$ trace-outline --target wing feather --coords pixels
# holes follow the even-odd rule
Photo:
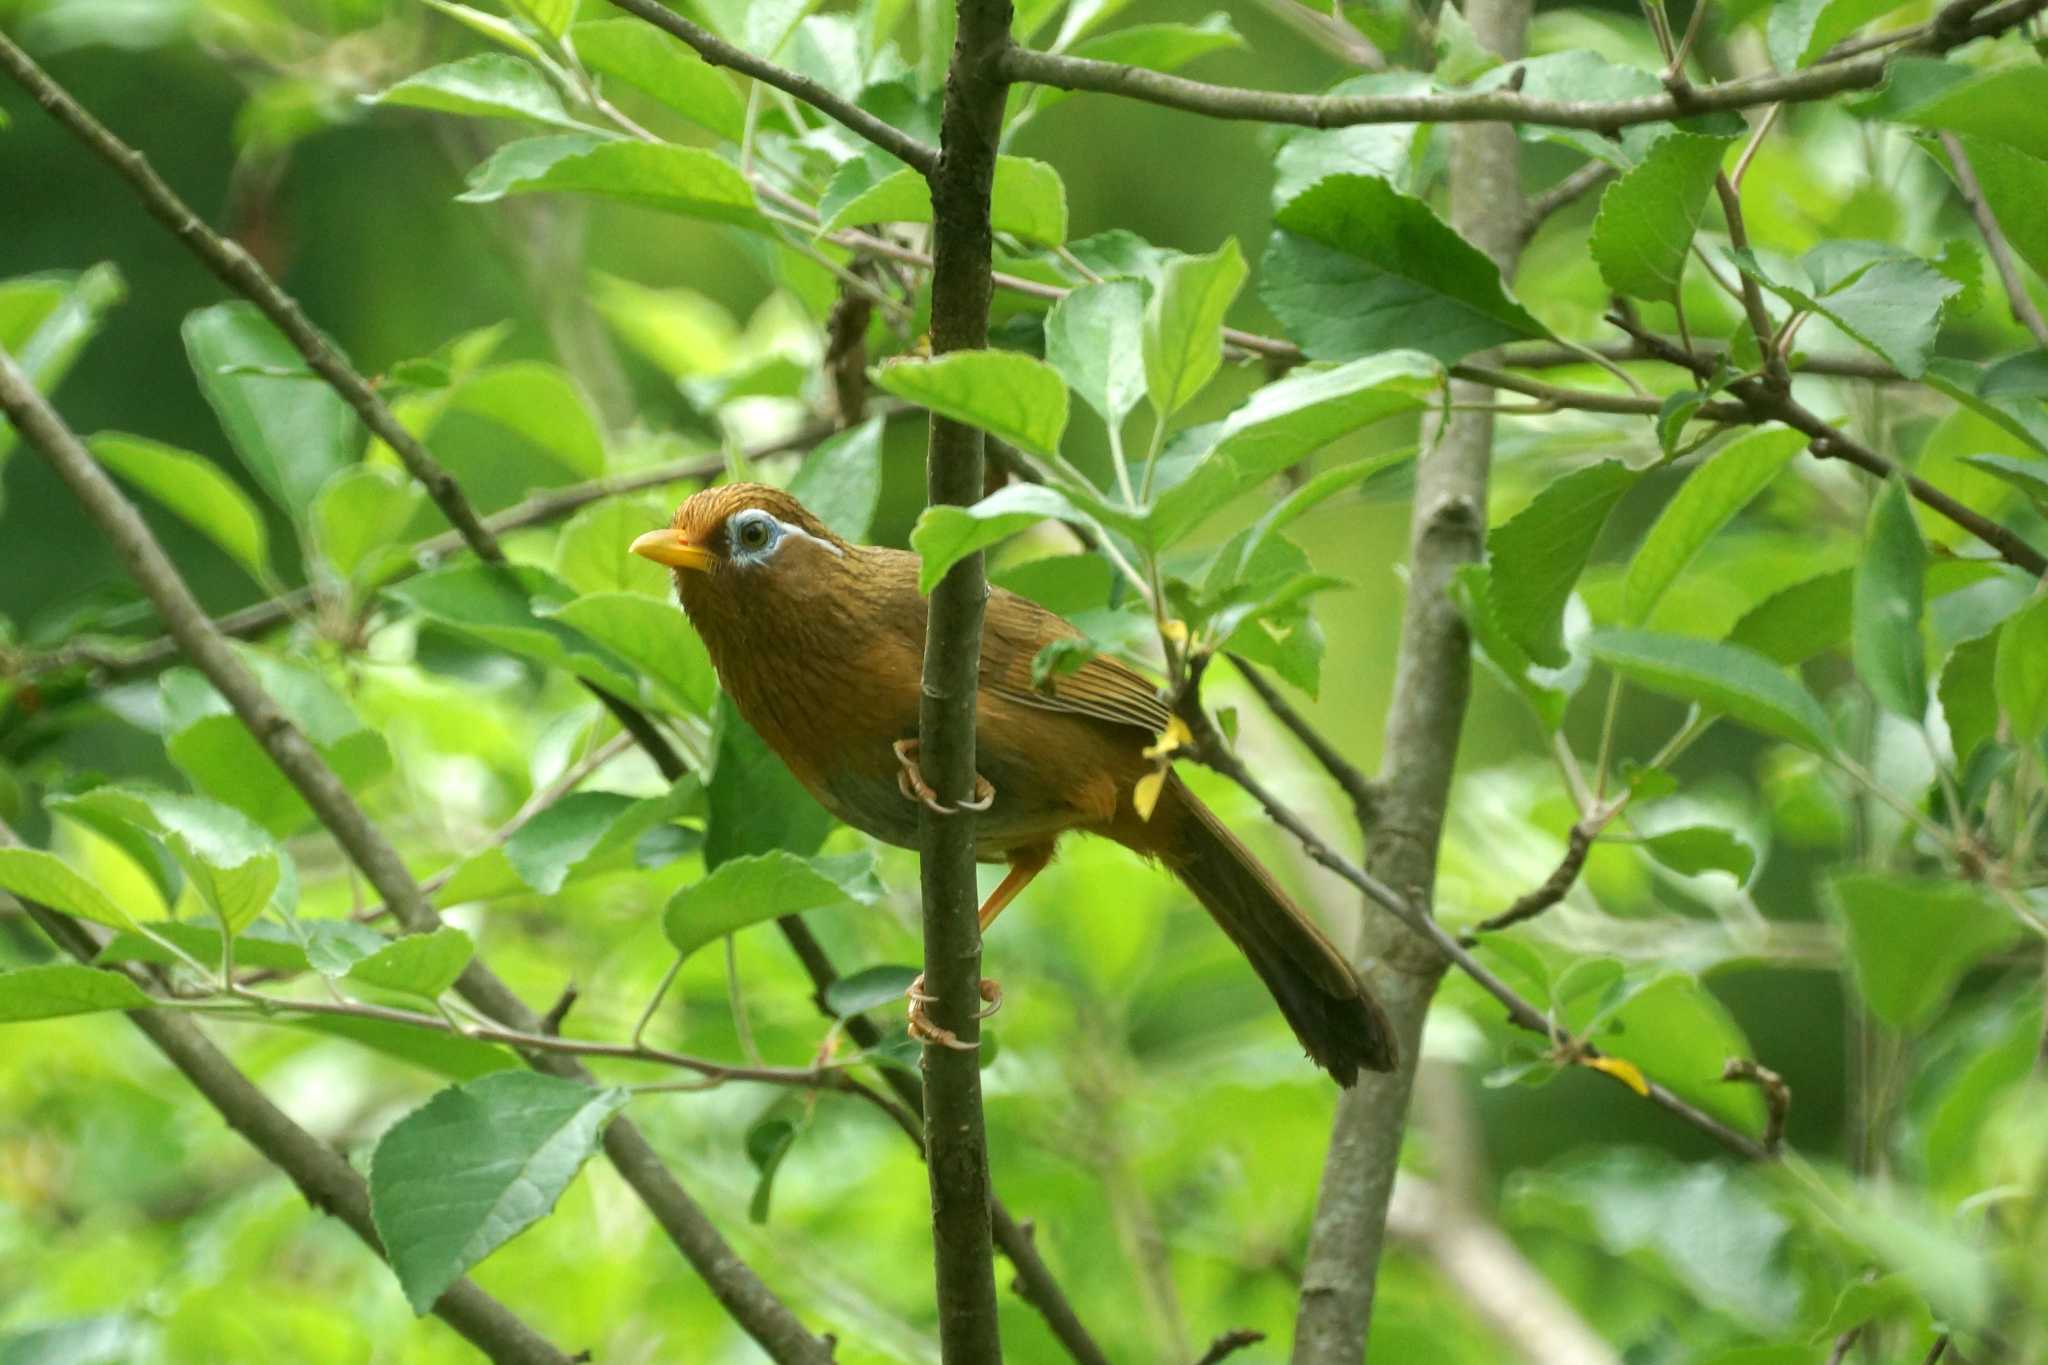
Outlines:
[[[1041,646],[1060,638],[1079,638],[1081,633],[1063,619],[1017,595],[998,589],[990,600],[983,635],[982,686],[990,692],[1012,702],[1051,711],[1084,715],[1156,734],[1166,729],[1171,713],[1158,696],[1155,684],[1141,673],[1112,658],[1097,655],[1086,660],[1077,670],[1048,677],[1045,689],[1032,685],[1031,664]]]

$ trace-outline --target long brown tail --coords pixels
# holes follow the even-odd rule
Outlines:
[[[1242,843],[1175,777],[1170,776],[1151,821],[1162,837],[1161,859],[1185,883],[1251,963],[1310,1056],[1345,1088],[1354,1085],[1359,1068],[1384,1072],[1394,1068],[1400,1051],[1388,1019],[1335,947],[1278,886]]]

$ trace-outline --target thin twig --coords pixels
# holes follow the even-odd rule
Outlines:
[[[1371,828],[1380,794],[1371,780],[1316,728],[1256,666],[1239,656],[1231,654],[1229,660],[1266,707],[1304,746],[1351,801],[1361,828]]]
[[[1740,379],[1729,385],[1727,391],[1757,416],[1782,423],[1810,436],[1812,453],[1819,458],[1839,458],[1881,479],[1903,475],[1910,494],[1917,500],[1982,540],[2008,562],[2037,577],[2048,572],[2048,558],[2016,533],[1992,521],[1835,428],[1786,393],[1777,392],[1756,379]],[[1646,354],[1688,370],[1702,380],[1713,377],[1716,363],[1702,355],[1689,352],[1644,329],[1623,311],[1609,314],[1606,320],[1631,336]]]
[[[1541,98],[1510,89],[1402,95],[1319,96],[1228,87],[1121,64],[1013,47],[1002,55],[998,69],[1003,80],[1121,96],[1215,118],[1248,120],[1321,128],[1391,123],[1499,121],[1610,132],[1642,123],[1663,122],[1707,112],[1816,100],[1845,91],[1871,88],[1885,81],[1895,52],[1938,54],[1973,38],[2006,31],[2048,6],[2048,0],[2010,0],[1958,24],[1944,27],[1941,19],[1899,34],[1892,50],[1816,65],[1794,73],[1751,77],[1718,85],[1616,101],[1588,101]]]
[[[2043,348],[2048,348],[2048,323],[2029,294],[2009,241],[1991,209],[1960,140],[1952,133],[1943,130],[1938,136],[1950,160],[1958,189],[1979,229],[2006,292],[2013,315]]]
[[[1775,1156],[1781,1151],[1786,1123],[1792,1098],[1790,1088],[1779,1073],[1749,1058],[1733,1057],[1725,1062],[1722,1077],[1723,1081],[1749,1083],[1758,1087],[1764,1098],[1766,1109],[1766,1125],[1762,1140],[1764,1147]]]
[[[1525,245],[1550,217],[1600,186],[1619,173],[1616,167],[1606,161],[1590,160],[1529,201],[1522,216],[1518,234]]]
[[[1567,849],[1557,866],[1542,884],[1517,899],[1508,909],[1477,924],[1460,936],[1459,942],[1467,947],[1477,946],[1480,934],[1498,931],[1536,917],[1561,901],[1576,882],[1603,821],[1596,824],[1589,819],[1583,819],[1572,826],[1568,835]]]
[[[1265,1340],[1267,1334],[1254,1329],[1241,1328],[1228,1331],[1214,1338],[1202,1355],[1195,1360],[1194,1365],[1217,1365],[1233,1354]]]
[[[711,65],[729,67],[796,98],[929,177],[938,167],[939,151],[901,131],[884,120],[835,95],[812,80],[726,42],[654,0],[610,0],[615,5],[687,44]]]

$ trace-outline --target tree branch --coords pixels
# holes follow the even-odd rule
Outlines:
[[[25,440],[47,459],[91,515],[190,660],[206,675],[251,733],[410,932],[428,932],[442,923],[398,855],[299,729],[285,715],[212,625],[180,575],[133,507],[8,355],[0,351],[0,405]],[[731,1314],[777,1362],[829,1362],[830,1345],[812,1334],[736,1254],[660,1161],[634,1124],[620,1116],[607,1127],[603,1143],[612,1161]],[[472,960],[455,987],[476,1008],[505,1027],[539,1034],[539,1020],[480,960]],[[589,1083],[589,1073],[571,1058],[529,1053],[535,1069]]]
[[[919,837],[926,991],[933,996],[930,1015],[960,1046],[927,1043],[923,1051],[925,1122],[941,1350],[946,1365],[998,1365],[1001,1359],[992,1260],[989,1174],[978,1059],[980,955],[973,813],[961,807],[976,789],[975,730],[982,621],[987,588],[982,555],[976,552],[953,566],[930,595],[919,722],[920,760],[926,779],[952,814],[923,810]],[[956,40],[945,84],[939,164],[931,176],[934,221],[931,339],[935,355],[985,347],[992,286],[991,192],[1006,92],[992,60],[1009,41],[1010,0],[956,0]],[[980,429],[933,414],[930,424],[927,483],[929,504],[971,505],[983,495],[985,438]]]
[[[1427,1011],[1448,963],[1462,952],[1435,923],[1427,908],[1470,681],[1470,638],[1448,588],[1456,571],[1483,554],[1493,416],[1484,410],[1447,412],[1431,458],[1419,462],[1411,515],[1409,575],[1379,780],[1378,822],[1366,834],[1369,875],[1347,879],[1371,896],[1382,878],[1405,891],[1409,918],[1401,924],[1370,913],[1362,918],[1354,954],[1400,1038],[1400,1064],[1394,1072],[1366,1076],[1339,1097],[1305,1258],[1292,1365],[1355,1365],[1366,1352],[1388,1213]],[[1518,141],[1510,126],[1454,129],[1448,158],[1452,225],[1511,278],[1523,220]],[[1511,61],[1521,57],[1532,0],[1468,0],[1464,12],[1479,43]],[[1484,403],[1491,392],[1466,380],[1452,380],[1452,402]],[[1307,827],[1292,821],[1298,839]]]
[[[366,1183],[343,1155],[297,1125],[208,1040],[194,1021],[176,1014],[157,1011],[129,1011],[127,1017],[185,1077],[226,1122],[296,1186],[312,1206],[342,1221],[381,1259],[386,1254],[373,1222]],[[492,1361],[521,1365],[568,1365],[571,1359],[466,1276],[450,1287],[433,1305],[433,1311]],[[89,966],[101,947],[84,925],[33,901],[22,902],[30,917],[59,948]],[[0,821],[0,848],[21,846],[13,831]]]
[[[1987,518],[1826,422],[1785,392],[1777,391],[1761,380],[1752,378],[1735,381],[1727,390],[1758,418],[1778,421],[1811,437],[1811,453],[1820,458],[1839,458],[1883,480],[1901,474],[1913,498],[1973,534],[2015,566],[2038,577],[2048,572],[2048,559],[2016,533]],[[1628,334],[1647,354],[1706,379],[1714,373],[1714,363],[1640,327],[1623,312],[1609,314],[1607,320]]]
[[[1950,159],[1959,191],[1979,229],[2005,289],[2013,315],[2043,348],[2048,348],[2048,323],[2028,292],[2009,242],[1991,209],[1960,141],[1953,133],[1944,131],[1939,134],[1941,144]]]
[[[1590,160],[1529,201],[1523,215],[1518,231],[1519,240],[1525,247],[1549,218],[1619,173],[1616,167],[1605,161]]]
[[[1250,662],[1236,655],[1229,655],[1230,661],[1272,714],[1301,742],[1350,800],[1360,827],[1369,828],[1375,821],[1380,792],[1364,772],[1351,762]]]
[[[1787,74],[1752,77],[1717,85],[1611,102],[1545,99],[1507,88],[1401,96],[1331,96],[1259,91],[1210,84],[1127,65],[1012,47],[1000,59],[998,74],[1009,82],[1042,84],[1068,90],[1119,95],[1211,117],[1325,128],[1386,123],[1508,122],[1612,132],[1628,126],[1775,103],[1812,101],[1845,91],[1875,87],[1886,79],[1894,52],[1880,51]],[[1940,15],[1931,23],[1899,32],[1896,52],[1938,53],[1971,39],[2003,32],[2048,6],[2048,0],[2010,0],[2006,3],[1946,25]]]
[[[929,178],[937,172],[941,153],[805,77],[730,44],[654,0],[609,0],[612,4],[686,43],[711,65],[728,67],[785,92],[837,122],[865,140],[891,154]]]
[[[1481,933],[1497,931],[1536,917],[1561,901],[1576,881],[1597,835],[1599,826],[1591,821],[1583,819],[1573,824],[1569,832],[1567,848],[1558,865],[1541,885],[1516,900],[1508,909],[1473,926],[1471,930],[1460,936],[1460,943],[1467,947],[1475,946]]]

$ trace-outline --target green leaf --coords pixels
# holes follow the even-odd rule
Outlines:
[[[586,126],[568,114],[553,86],[535,66],[509,53],[482,53],[421,71],[364,100],[367,104],[400,106],[473,117],[491,117],[586,130]]]
[[[1805,446],[1808,438],[1794,430],[1773,428],[1748,434],[1697,465],[1662,511],[1629,564],[1625,582],[1622,617],[1630,626],[1646,622],[1663,594],[1711,538],[1768,485]]]
[[[1047,519],[1074,519],[1088,524],[1091,520],[1059,490],[1043,484],[1011,483],[967,508],[941,504],[927,507],[911,532],[910,545],[920,556],[919,591],[928,595],[955,563]]]
[[[503,17],[448,0],[423,0],[427,5],[507,48],[537,62],[549,60],[544,50],[525,28]]]
[[[1506,292],[1494,263],[1435,216],[1422,200],[1402,194],[1382,178],[1339,174],[1320,181],[1281,210],[1262,264],[1260,296],[1313,359],[1342,360],[1398,348],[1420,349],[1449,364],[1474,351],[1513,340],[1547,338],[1550,332]]]
[[[281,1017],[279,1022],[296,1030],[338,1038],[454,1081],[467,1081],[497,1072],[524,1070],[519,1058],[505,1048],[408,1024],[379,1019],[332,1015]]]
[[[1244,46],[1244,39],[1235,31],[1227,14],[1217,11],[1194,23],[1159,22],[1133,25],[1074,44],[1067,55],[1162,72],[1172,71],[1211,52]],[[1037,91],[1037,108],[1045,109],[1074,93],[1049,86]]]
[[[788,491],[835,533],[858,544],[870,538],[883,484],[882,454],[885,419],[877,416],[828,438],[807,455],[791,481]]]
[[[1711,713],[1725,714],[1757,731],[1823,754],[1833,749],[1826,713],[1800,683],[1758,655],[1740,647],[1642,631],[1615,630],[1594,635],[1591,646],[1594,657],[1625,678],[1651,691],[1696,703]]]
[[[1867,23],[1899,7],[1901,0],[1783,0],[1770,6],[1766,31],[1772,61],[1783,71],[1809,66],[1829,49]]]
[[[148,1008],[152,1001],[126,974],[69,963],[54,963],[0,972],[0,1023],[13,1023],[104,1011]]]
[[[724,73],[702,60],[693,49],[636,17],[579,22],[569,33],[578,57],[589,70],[640,89],[677,113],[731,142],[739,143],[745,132],[745,102]]]
[[[1730,829],[1709,825],[1687,825],[1644,836],[1640,846],[1656,861],[1684,875],[1696,875],[1710,871],[1725,871],[1746,885],[1754,871],[1757,857],[1755,848]]]
[[[1921,260],[1900,256],[1877,260],[1825,292],[1811,292],[1778,282],[1747,252],[1734,252],[1734,258],[1742,271],[1797,309],[1815,311],[1860,344],[1873,351],[1908,378],[1918,378],[1925,372],[1947,302],[1963,291],[1960,284]]]
[[[128,286],[116,266],[102,262],[76,274],[39,275],[0,283],[0,343],[39,392],[52,395],[109,313],[125,299]],[[0,424],[0,465],[19,439],[11,423]]]
[[[1995,679],[1999,632],[1994,632],[1958,643],[1944,664],[1938,687],[1938,698],[1950,735],[1951,746],[1958,768],[1965,767],[1980,745],[1997,737],[1998,711]]]
[[[721,697],[717,714],[712,776],[707,789],[708,814],[704,848],[705,867],[714,870],[733,858],[783,849],[802,858],[816,852],[834,825],[833,818],[810,794],[746,721],[740,717],[728,697]]]
[[[1870,873],[1838,873],[1829,882],[1830,895],[1846,933],[1848,951],[1860,993],[1876,1016],[1901,1031],[1916,1031],[1929,1022],[1966,971],[1985,956],[2010,944],[2020,931],[2016,920],[1975,885],[1955,880],[1921,880]]]
[[[272,499],[297,521],[302,521],[322,486],[341,468],[355,461],[362,442],[356,416],[325,382],[305,372],[305,360],[252,304],[236,300],[188,314],[182,329],[186,350],[201,389],[239,458]]]
[[[96,434],[87,442],[95,458],[125,481],[151,495],[225,551],[260,584],[272,583],[267,528],[258,509],[243,491],[212,462],[197,454],[144,438],[113,432]]]
[[[1079,287],[1054,304],[1045,317],[1045,356],[1065,380],[1067,386],[1111,426],[1118,426],[1146,392],[1143,341],[1146,315],[1144,287],[1132,280],[1118,279]]]
[[[701,640],[673,604],[634,593],[592,593],[556,607],[539,609],[541,617],[565,624],[627,664],[655,686],[656,691],[634,690],[669,712],[703,716],[711,710],[717,690],[717,678]]]
[[[614,497],[595,502],[577,512],[565,523],[556,541],[553,569],[557,577],[583,594],[632,593],[667,604],[673,601],[672,571],[629,552],[632,541],[645,531],[668,524],[672,510],[649,497]]]
[[[2000,392],[1996,385],[2001,367],[1988,368],[1967,362],[1938,357],[1930,360],[1923,377],[1927,384],[1994,424],[2041,455],[2048,455],[2048,415],[2035,395]],[[2020,460],[2005,456],[1964,456],[1970,462],[1997,461],[1991,472],[2039,497],[2040,472],[2044,467],[2038,460]],[[2033,479],[2013,479],[2007,471],[2032,472]]]
[[[1730,1085],[1722,1080],[1723,1065],[1731,1057],[1753,1055],[1749,1041],[1726,1008],[1693,977],[1682,973],[1660,972],[1643,984],[1631,983],[1618,991],[1619,1004],[1611,997],[1599,1001],[1599,1022],[1578,1024],[1607,1054],[1626,1060],[1686,1099],[1748,1133],[1759,1136],[1764,1128],[1764,1104],[1755,1087]]]
[[[1535,663],[1556,669],[1568,661],[1561,634],[1565,607],[1612,508],[1633,485],[1638,475],[1618,461],[1605,461],[1573,471],[1547,485],[1520,513],[1488,534],[1488,551],[1492,574],[1492,603],[1502,626]]]
[[[320,555],[341,577],[373,581],[411,563],[411,551],[402,538],[425,500],[424,490],[415,482],[392,470],[361,463],[340,471],[321,490],[310,509],[311,535]]]
[[[589,791],[566,794],[521,827],[505,844],[506,857],[523,881],[543,895],[560,891],[572,867],[587,857],[635,802],[633,798],[617,793]]]
[[[605,472],[606,454],[602,429],[583,394],[566,372],[553,365],[536,361],[518,361],[481,370],[463,382],[448,399],[449,409],[477,416],[524,437],[578,477],[592,480]]]
[[[385,589],[386,593],[418,612],[499,647],[566,670],[622,696],[637,692],[631,667],[613,653],[566,624],[537,614],[536,608],[561,607],[573,597],[568,588],[545,571],[529,566],[462,565],[420,576]]]
[[[1980,469],[2025,493],[2038,512],[2048,508],[2048,464],[2040,461],[1993,454],[1962,456],[1964,463]]]
[[[150,923],[147,936],[127,931],[112,937],[95,956],[94,963],[143,962],[167,966],[182,964],[183,960],[164,946],[164,940],[182,950],[187,957],[205,964],[222,961],[223,944],[220,930],[203,924],[163,920]],[[294,974],[311,970],[306,951],[288,936],[291,931],[281,924],[258,922],[236,937],[234,957],[238,966]]]
[[[1441,390],[1444,372],[1420,351],[1394,351],[1326,369],[1305,367],[1259,389],[1221,424],[1213,447],[1184,478],[1159,491],[1141,526],[1131,529],[1153,549],[1166,549],[1217,511],[1264,480],[1294,466],[1345,435],[1382,419],[1421,412]],[[1404,449],[1369,461],[1381,469],[1410,456]]]
[[[546,192],[581,193],[662,211],[767,231],[751,186],[735,167],[712,151],[673,144],[609,141],[577,133],[521,140],[504,146],[471,172],[460,202],[487,203],[511,194]]]
[[[2048,728],[2048,599],[2037,598],[2021,611],[2009,618],[1999,630],[1993,685],[1999,708],[2007,718],[2014,743],[2033,744]]]
[[[474,946],[468,935],[456,928],[444,926],[426,933],[407,935],[392,941],[349,967],[344,979],[356,984],[435,1000],[452,986],[474,956]]]
[[[2048,217],[2039,210],[2048,197],[2048,152],[2031,154],[1986,136],[1964,134],[1960,140],[1981,194],[2012,248],[2037,274],[2048,275]]]
[[[1588,245],[1609,290],[1649,301],[1675,303],[1691,243],[1731,139],[1674,132],[1653,145],[1642,161],[1606,187]]]
[[[231,936],[239,933],[265,910],[286,874],[280,851],[267,833],[235,807],[202,797],[142,788],[103,786],[56,803],[56,808],[74,814],[89,810],[127,823],[161,841],[177,861],[187,879]]]
[[[1015,352],[965,349],[931,359],[897,359],[886,362],[874,372],[875,383],[885,391],[946,418],[977,427],[1030,452],[1047,456],[1056,452],[1068,418],[1068,391],[1057,370],[1044,362]]]
[[[411,1306],[422,1316],[465,1271],[548,1213],[585,1162],[596,1152],[605,1123],[627,1102],[627,1093],[523,1071],[504,1071],[445,1090],[394,1124],[378,1143],[369,1166],[372,1215],[390,1261]]]
[[[1146,305],[1143,317],[1142,352],[1147,393],[1161,422],[1173,415],[1201,390],[1215,374],[1221,364],[1221,329],[1226,313],[1243,285],[1248,270],[1235,239],[1230,239],[1208,256],[1180,256],[1166,266]]]
[[[94,883],[49,852],[23,848],[0,848],[0,888],[26,900],[33,900],[50,909],[118,929],[135,930],[134,921]]]
[[[783,1106],[779,1101],[774,1110],[747,1128],[744,1141],[747,1155],[757,1172],[757,1182],[749,1203],[749,1220],[757,1224],[765,1222],[769,1211],[774,1179],[782,1161],[794,1144],[798,1129],[796,1123],[778,1113]]]
[[[1885,483],[1873,506],[1863,556],[1855,572],[1852,614],[1852,652],[1858,673],[1883,707],[1917,724],[1925,715],[1927,703],[1925,649],[1921,626],[1927,557],[1902,480],[1892,479]]]
[[[1926,129],[1967,135],[2006,145],[2036,159],[2048,159],[2048,69],[2034,59],[1985,71],[1957,61],[1903,56],[1894,62],[1886,87],[1859,105],[1856,112]]]
[[[729,858],[697,882],[676,891],[665,908],[663,924],[668,939],[683,958],[729,933],[775,918],[853,903],[871,905],[879,900],[883,891],[875,876],[873,853],[804,858],[781,848],[761,853]]]
[[[920,970],[916,967],[890,964],[870,967],[833,981],[823,992],[823,1006],[836,1017],[843,1018],[901,1000]]]
[[[1493,604],[1492,572],[1486,564],[1467,564],[1458,568],[1450,591],[1471,633],[1480,657],[1529,704],[1546,731],[1554,734],[1561,725],[1570,699],[1585,674],[1582,660],[1578,669],[1541,669],[1532,662],[1523,647],[1506,631]]]
[[[1854,570],[1845,569],[1823,574],[1781,590],[1747,612],[1727,635],[1726,642],[1755,652],[1779,664],[1797,665],[1823,652],[1850,636]]]
[[[1068,224],[1067,194],[1058,172],[1046,162],[1006,155],[998,157],[992,190],[991,227],[1030,241],[1055,246],[1064,242]],[[929,223],[934,219],[929,184],[922,172],[906,167],[890,174],[845,201],[817,229],[821,236],[866,223]]]

